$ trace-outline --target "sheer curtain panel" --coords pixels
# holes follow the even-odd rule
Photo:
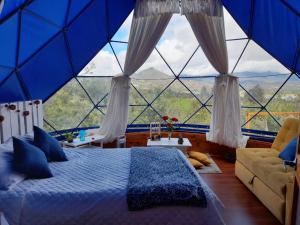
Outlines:
[[[200,45],[206,56],[209,61],[220,74],[215,80],[213,95],[213,103],[212,118],[209,131],[206,136],[209,141],[234,148],[238,147],[242,147],[246,145],[247,138],[243,138],[241,129],[240,118],[240,102],[238,78],[228,75],[228,56],[226,43],[223,10],[220,0],[182,0],[182,13],[185,14]]]
[[[116,78],[113,78],[110,91],[109,101],[106,114],[98,132],[105,137],[103,142],[111,142],[121,135],[124,135],[127,126],[129,101],[130,76],[138,70],[148,58],[152,52],[166,28],[172,16],[172,13],[164,13],[156,15],[139,16],[143,14],[138,12],[143,9],[143,5],[148,2],[144,0],[137,0],[136,7],[132,22],[129,39],[123,75]]]

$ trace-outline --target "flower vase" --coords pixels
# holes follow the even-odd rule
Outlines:
[[[168,132],[168,140],[171,140],[172,134],[172,132]]]

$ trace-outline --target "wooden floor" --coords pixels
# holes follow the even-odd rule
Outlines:
[[[217,157],[213,157],[215,161],[223,172],[222,174],[205,174],[201,175],[211,188],[217,195],[225,206],[224,213],[224,218],[226,225],[279,225],[281,224],[262,204],[234,175],[234,164],[225,162],[224,160]]]

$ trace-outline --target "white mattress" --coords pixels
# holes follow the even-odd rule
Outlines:
[[[0,210],[4,213],[5,217],[10,225],[70,225],[75,224],[98,225],[169,225],[218,225],[223,223],[218,210],[219,203],[212,191],[207,187],[199,176],[205,190],[207,196],[208,204],[208,208],[178,206],[166,207],[160,207],[134,212],[128,211],[126,199],[127,186],[130,164],[130,149],[85,149],[82,148],[73,150],[65,149],[69,162],[53,163],[49,165],[55,177],[49,179],[33,180],[26,180],[21,183],[9,191],[0,191]]]

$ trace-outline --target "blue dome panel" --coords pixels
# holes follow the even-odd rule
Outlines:
[[[0,25],[0,52],[1,50],[0,57],[0,66],[13,67],[13,69],[16,65],[16,54],[17,50],[18,30],[18,20],[19,14],[16,14],[7,20],[6,23]],[[0,80],[1,82],[1,78],[0,76]]]
[[[300,48],[300,15],[299,11],[300,7],[299,0],[272,0],[254,1],[246,0],[242,1],[236,0],[222,0],[224,5],[237,22],[251,39],[253,40],[287,68],[294,72],[300,72],[299,64]]]
[[[21,64],[40,48],[42,46],[52,37],[59,31],[58,27],[56,27],[52,25],[48,22],[43,20],[37,19],[38,18],[34,15],[26,11],[22,11],[22,21],[20,39],[20,43],[19,62],[17,63]]]
[[[71,66],[68,60],[68,55],[64,37],[62,33],[61,33],[50,43],[46,46],[36,55],[21,68],[20,73],[25,86],[26,86],[30,97],[34,99],[40,98],[45,99],[72,78],[72,71]]]
[[[27,0],[5,0],[4,3],[3,8],[0,15],[0,20],[8,16],[12,13],[17,9],[23,5],[26,1],[29,1]]]
[[[258,44],[269,52],[273,56],[284,65],[291,70],[295,70],[295,59],[297,52],[298,47],[298,43],[300,39],[300,20],[297,15],[293,13],[283,4],[279,1],[269,0],[265,0],[263,1],[256,1],[254,13],[253,18],[253,30],[252,37]],[[291,24],[293,24],[293,29],[291,28]],[[278,12],[280,11],[280,17]]]
[[[51,23],[55,24],[60,27],[62,27],[65,25],[68,8],[69,0],[35,0],[25,9],[31,11],[34,13],[38,15]],[[48,9],[52,8],[51,9],[51,10]]]
[[[12,74],[13,68],[6,67],[0,66],[0,81],[4,80],[11,72]]]
[[[239,25],[245,33],[249,35],[249,30],[250,24],[251,18],[250,20],[251,14],[251,0],[222,0],[223,3],[226,8],[230,13],[233,18],[237,21]]]
[[[120,25],[120,22],[124,21],[125,18],[126,20],[127,15],[124,19],[124,14],[114,13],[117,11],[123,11],[128,12],[127,16],[131,11],[132,9],[132,5],[136,4],[134,0],[126,0],[128,1],[120,0],[116,0],[114,1],[107,1],[108,6],[107,4],[108,13],[107,11],[108,18],[108,22],[110,30],[109,32],[109,36],[112,37],[118,29]]]
[[[39,98],[44,100],[50,97],[68,81],[79,73],[84,66],[95,56],[114,34],[122,24],[134,7],[134,0],[117,0],[113,1],[103,0],[44,0],[26,1],[10,0],[4,7],[3,13],[0,12],[0,48],[6,54],[0,54],[0,89],[3,90],[2,86],[14,88],[12,84],[17,81],[16,86],[20,86],[19,80],[13,79],[12,71],[19,71],[21,77],[22,89],[28,98]],[[7,94],[1,101],[10,101],[13,97],[14,101],[18,95],[21,101],[25,95],[15,94],[10,98]],[[19,27],[19,20],[21,23]]]
[[[67,31],[67,39],[69,44],[74,70],[79,72],[98,52],[108,41],[107,28],[107,20],[105,8],[105,1],[99,0],[95,0],[85,11],[82,15],[73,22],[71,26]],[[86,26],[87,23],[90,26]]]
[[[1,84],[0,93],[0,102],[10,102],[17,101],[26,100],[26,96],[24,94],[22,90],[22,88],[19,82],[16,74],[15,73],[13,74]]]
[[[69,8],[68,22],[70,22],[85,9],[88,5],[89,3],[90,5],[93,0],[73,0],[72,2],[71,0],[70,10]]]

